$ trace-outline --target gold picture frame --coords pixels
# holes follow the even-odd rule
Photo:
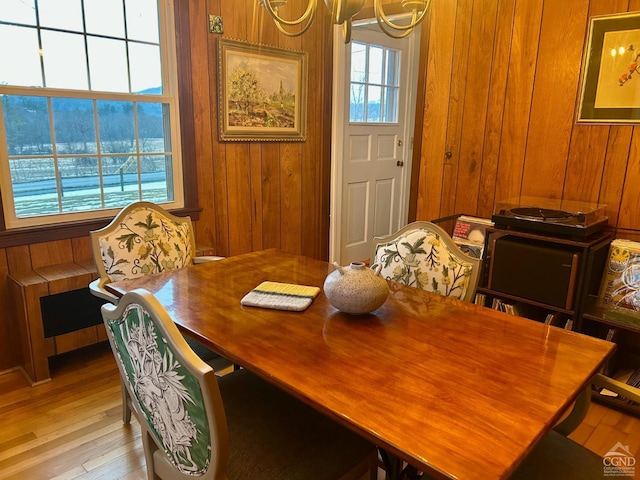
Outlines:
[[[219,68],[218,74],[219,84],[219,141],[306,141],[307,69],[307,53],[221,38],[218,42]]]
[[[639,67],[640,51],[640,11],[623,14],[596,16],[591,18],[588,38],[583,63],[581,94],[577,119],[577,123],[606,124],[633,124],[640,123],[640,71]]]

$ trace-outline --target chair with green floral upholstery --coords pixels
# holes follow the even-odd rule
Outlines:
[[[100,278],[90,284],[92,293],[113,303],[117,303],[117,298],[103,288],[108,283],[185,267],[198,263],[219,259],[222,257],[197,257],[192,222],[189,217],[180,217],[173,215],[159,206],[150,202],[141,201],[133,203],[122,209],[108,225],[90,233],[93,256]]]
[[[373,248],[370,261],[371,265],[381,265],[381,275],[388,280],[443,295],[473,302],[479,277],[480,259],[471,257],[462,252],[444,230],[431,222],[417,221],[406,226],[394,234],[386,237],[376,237],[373,241]]]
[[[217,260],[223,257],[205,256],[195,257],[196,249],[192,223],[190,217],[180,217],[173,215],[154,203],[139,201],[131,204],[121,210],[108,225],[101,229],[90,232],[92,251],[99,278],[90,283],[89,287],[92,294],[114,304],[118,304],[118,298],[103,287],[108,283],[171,270],[184,268],[193,264]],[[202,359],[208,362],[217,371],[221,371],[233,365],[230,361],[218,355],[193,339],[186,340]],[[123,421],[127,424],[130,420],[130,400],[123,386]]]
[[[102,313],[111,347],[141,427],[144,452],[149,479],[272,480],[301,480],[360,479],[367,473],[370,480],[376,479],[376,458],[374,446],[354,433],[244,369],[220,377],[190,349],[167,312],[152,294],[139,288],[124,295],[117,306],[106,304],[102,307]]]

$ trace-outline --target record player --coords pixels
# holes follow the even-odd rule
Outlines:
[[[492,218],[496,228],[510,228],[534,232],[535,233],[556,235],[582,240],[604,229],[609,222],[605,212],[606,205],[567,200],[531,197],[517,197],[497,202],[495,212]]]

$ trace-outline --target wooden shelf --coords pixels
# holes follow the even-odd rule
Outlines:
[[[514,301],[521,302],[536,306],[550,311],[562,313],[571,316],[575,314],[575,310],[566,309],[550,305],[536,301],[521,297],[501,292],[483,287],[478,287],[476,292],[483,293],[496,297],[499,297],[503,299],[508,299]]]
[[[485,243],[485,255],[482,274],[478,292],[502,299],[520,302],[544,309],[551,313],[560,313],[568,316],[572,321],[573,329],[579,331],[581,327],[581,320],[584,300],[593,287],[592,276],[600,268],[612,237],[610,233],[603,231],[581,240],[535,233],[509,228],[488,228]],[[578,256],[575,266],[575,275],[567,285],[561,286],[567,289],[567,300],[566,305],[552,304],[545,302],[541,295],[536,296],[532,294],[530,299],[525,297],[521,291],[510,293],[495,289],[490,283],[491,266],[494,261],[493,257],[497,254],[493,251],[494,239],[499,239],[507,236],[524,239],[523,243],[540,246],[531,252],[557,249],[566,252],[575,252]],[[518,275],[518,265],[513,265],[514,275]],[[520,275],[526,275],[525,271]]]
[[[618,369],[625,366],[634,370],[640,367],[640,346],[636,341],[640,334],[640,312],[613,306],[592,295],[586,299],[582,317],[586,321],[614,329],[615,334],[612,339],[619,347],[607,364],[605,374],[615,377]],[[620,409],[640,417],[640,404],[616,397],[601,394],[594,392],[593,399],[609,406]]]
[[[588,296],[583,314],[583,318],[593,321],[630,331],[640,333],[640,313],[629,309],[617,308],[605,303],[593,296]]]

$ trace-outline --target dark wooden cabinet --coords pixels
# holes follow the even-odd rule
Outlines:
[[[484,295],[485,305],[491,307],[496,303],[506,305],[507,311],[526,317],[579,331],[581,327],[581,315],[584,301],[593,290],[597,290],[599,283],[593,279],[600,276],[612,237],[609,233],[602,233],[584,240],[556,237],[509,229],[488,229],[485,241],[485,254],[482,273],[478,289],[480,303]]]

